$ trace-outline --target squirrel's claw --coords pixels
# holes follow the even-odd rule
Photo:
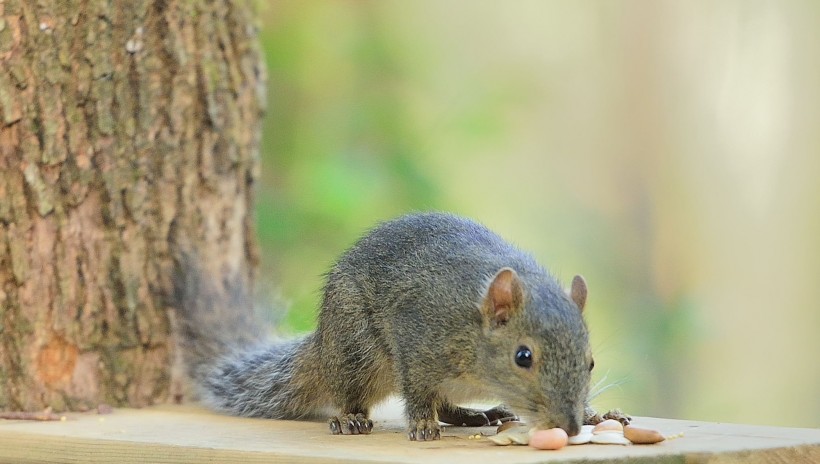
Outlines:
[[[356,415],[356,421],[359,426],[360,434],[371,434],[373,427],[373,422],[362,414],[360,413]]]
[[[441,437],[441,428],[437,421],[430,419],[419,419],[421,420],[412,421],[409,428],[408,437],[411,441],[426,441],[439,440]]]
[[[331,434],[336,435],[342,434],[347,435],[370,434],[373,428],[373,422],[362,414],[361,413],[355,414],[350,414],[342,415],[341,417],[333,416],[328,420],[328,424]]]
[[[338,418],[334,416],[329,419],[328,420],[328,424],[330,432],[334,435],[338,435],[342,433],[341,431],[341,427]]]

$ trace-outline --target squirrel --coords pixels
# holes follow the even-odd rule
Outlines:
[[[371,407],[398,392],[404,399],[409,439],[421,441],[440,439],[441,422],[454,425],[482,426],[519,417],[539,428],[561,427],[572,437],[594,413],[587,404],[593,359],[590,351],[588,330],[582,314],[588,296],[585,280],[576,275],[567,291],[535,259],[476,222],[444,212],[413,213],[377,225],[343,253],[327,274],[315,332],[286,342],[259,341],[254,320],[232,320],[228,307],[248,303],[244,290],[227,281],[230,302],[216,297],[192,258],[182,258],[175,289],[182,330],[181,348],[205,405],[231,415],[280,419],[314,419],[332,407],[342,414],[329,419],[331,433],[366,434],[372,431]],[[503,400],[503,404],[485,411],[461,407],[457,403],[491,398]],[[218,336],[225,324],[241,327],[239,341]]]

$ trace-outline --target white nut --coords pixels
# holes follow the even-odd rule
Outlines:
[[[510,444],[527,445],[529,442],[530,436],[528,427],[517,427],[509,428],[495,435],[489,436],[487,438],[494,443],[498,445],[512,445]]]
[[[573,445],[578,445],[583,444],[590,443],[592,438],[592,431],[595,427],[591,425],[584,425],[578,435],[573,436],[568,438],[568,444]]]
[[[589,443],[592,441],[593,435],[592,433],[579,433],[579,434],[568,438],[568,445],[579,445]]]
[[[592,432],[594,434],[613,432],[622,433],[623,431],[623,425],[618,421],[613,419],[609,419],[601,422],[595,426]]]
[[[512,444],[512,440],[510,439],[509,435],[505,434],[498,434],[490,436],[486,438],[495,444],[503,446]]]
[[[591,443],[600,444],[632,445],[632,444],[629,440],[624,437],[622,433],[618,432],[601,432],[603,433],[593,434],[591,441]]]

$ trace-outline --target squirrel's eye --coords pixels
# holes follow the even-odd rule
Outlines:
[[[589,370],[592,371],[595,365],[594,359],[591,359],[590,363]]]
[[[523,368],[529,368],[532,366],[533,358],[532,352],[527,346],[522,346],[517,349],[515,356],[515,361],[517,365]]]

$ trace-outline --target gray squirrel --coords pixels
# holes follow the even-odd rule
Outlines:
[[[578,433],[582,424],[601,421],[586,405],[593,363],[583,311],[588,293],[584,279],[576,275],[568,291],[529,255],[473,221],[444,213],[416,213],[381,223],[348,249],[328,271],[316,331],[301,338],[283,342],[261,341],[251,334],[257,325],[253,320],[230,320],[229,306],[248,303],[242,289],[235,289],[233,301],[211,297],[205,278],[190,258],[183,259],[176,285],[176,304],[182,328],[181,348],[206,406],[232,415],[281,419],[316,419],[331,407],[341,414],[328,420],[332,433],[365,434],[372,432],[369,410],[393,393],[400,394],[405,404],[409,440],[439,440],[441,431],[439,421],[455,425],[484,426],[518,416],[538,428],[561,427],[571,436]],[[504,404],[485,411],[460,407],[459,403],[490,398],[502,400]],[[219,339],[225,325],[233,325],[241,335]]]

